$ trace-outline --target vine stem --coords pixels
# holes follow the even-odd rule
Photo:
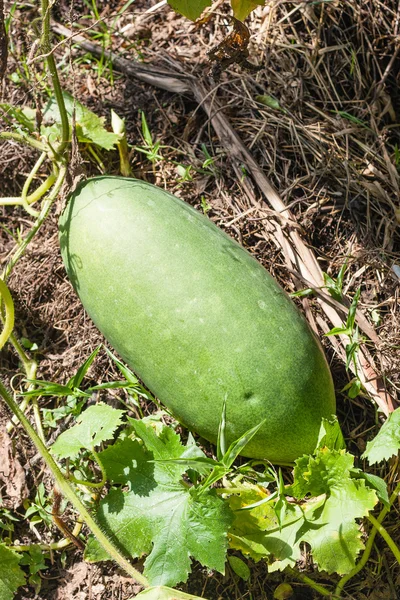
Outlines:
[[[29,544],[25,545],[21,544],[14,544],[9,546],[10,549],[16,552],[29,552],[33,548],[39,547],[42,551],[54,551],[61,550],[73,544],[72,540],[67,537],[55,542],[48,544]],[[83,524],[81,521],[78,521],[73,530],[72,535],[77,538],[81,531]]]
[[[335,593],[339,597],[340,597],[347,582],[361,571],[369,559],[372,549],[375,537],[378,532],[378,528],[374,526],[368,538],[362,557],[353,570],[342,578],[337,585]],[[400,481],[396,487],[389,500],[389,506],[385,506],[381,511],[379,515],[375,520],[377,525],[381,526],[382,522],[400,493]],[[384,530],[383,526],[381,530]]]
[[[0,382],[0,394],[9,408],[17,417],[51,472],[55,480],[60,491],[64,496],[74,507],[78,512],[80,516],[97,539],[109,556],[123,568],[132,578],[145,587],[149,587],[149,583],[146,577],[132,566],[129,562],[106,536],[94,519],[86,507],[78,497],[70,484],[65,478],[60,468],[51,455],[43,442],[20,409],[1,381]]]
[[[3,272],[2,278],[5,280],[9,277],[15,265],[24,253],[27,247],[47,217],[51,207],[59,192],[64,181],[66,173],[66,166],[63,164],[59,171],[53,187],[44,201],[39,215],[23,241],[18,245],[18,249],[11,258]]]
[[[5,310],[5,314],[4,325],[3,330],[0,335],[0,349],[5,345],[12,333],[14,325],[14,306],[11,295],[5,282],[0,278],[0,309],[1,307],[1,303],[4,302]]]
[[[290,572],[295,578],[300,580],[323,596],[332,598],[332,592],[327,589],[326,587],[319,584],[307,576],[294,569],[287,567]]]
[[[393,553],[395,557],[400,565],[400,551],[392,538],[384,527],[379,522],[373,515],[368,515],[368,519],[373,525],[384,539],[387,544]]]
[[[100,469],[102,474],[102,478],[100,482],[92,482],[81,480],[70,475],[69,480],[79,485],[82,485],[87,487],[101,490],[105,485],[107,480],[106,476],[106,472],[101,460],[97,452],[92,449],[92,456],[96,463]]]
[[[57,151],[62,156],[69,142],[69,122],[59,78],[56,64],[50,41],[50,18],[51,14],[50,5],[48,0],[41,0],[42,23],[41,47],[43,54],[45,54],[50,73],[54,92],[60,114],[62,133],[62,141]]]
[[[29,136],[24,135],[13,132],[0,132],[0,139],[11,140],[20,143],[24,145],[28,145],[42,152],[47,152],[48,149],[45,144]]]

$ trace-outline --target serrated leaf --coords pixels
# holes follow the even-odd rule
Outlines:
[[[155,429],[155,428],[150,425],[145,423],[141,420],[129,420],[137,436],[141,438],[148,451],[152,452],[155,460],[162,459],[177,458],[184,452],[184,447],[181,443],[179,435],[170,427],[164,426],[158,434]]]
[[[251,12],[259,5],[263,6],[265,4],[265,0],[231,0],[231,4],[235,18],[243,22]]]
[[[152,585],[173,585],[186,580],[191,566],[191,556],[205,566],[223,573],[228,542],[227,532],[232,520],[231,510],[213,489],[200,493],[183,481],[181,475],[185,470],[185,465],[166,463],[168,457],[177,458],[187,449],[181,443],[178,435],[166,426],[158,436],[153,428],[139,421],[131,422],[146,447],[137,441],[125,440],[116,446],[121,460],[125,455],[127,465],[111,465],[115,455],[114,449],[108,449],[100,454],[107,473],[117,481],[130,484],[132,491],[112,490],[99,504],[97,517],[103,529],[109,532],[128,555],[138,557],[147,554],[144,572]],[[92,538],[85,553],[87,560],[106,558],[100,551],[97,541]]]
[[[297,488],[300,498],[309,493],[324,490],[326,492],[297,505],[287,502],[282,522],[278,524],[278,520],[274,512],[274,498],[270,502],[261,504],[248,511],[236,510],[246,504],[254,504],[254,496],[261,498],[267,494],[259,490],[255,495],[254,490],[251,495],[244,493],[229,499],[229,504],[235,512],[235,520],[229,534],[231,547],[235,548],[257,560],[268,557],[269,571],[285,568],[288,564],[293,566],[300,557],[300,544],[305,541],[311,545],[313,559],[322,570],[344,574],[349,572],[354,567],[356,558],[363,545],[357,520],[367,515],[374,507],[378,501],[376,491],[366,486],[364,479],[351,479],[350,472],[353,462],[353,457],[341,451],[331,451],[325,448],[317,456],[315,461],[313,457],[304,456],[295,463],[297,471],[294,485],[286,490],[291,493]]]
[[[349,479],[350,475],[350,470],[353,466],[354,461],[354,457],[343,450],[339,451],[329,449],[325,447],[317,451],[316,456],[306,456],[296,460],[294,471],[294,482],[290,489],[293,496],[300,499],[304,498],[308,494],[314,497],[324,494],[328,494],[333,486],[340,483],[345,479]]]
[[[226,533],[231,521],[229,509],[214,491],[208,491],[197,497],[191,494],[189,489],[174,484],[155,487],[147,496],[140,496],[132,492],[125,493],[120,490],[113,490],[100,502],[97,517],[103,529],[110,532],[127,554],[133,557],[148,554],[145,564],[144,573],[152,585],[174,585],[187,579],[191,565],[191,556],[199,561],[202,565],[223,573],[227,546]],[[91,553],[99,545],[95,542],[91,547]],[[86,553],[85,557],[90,560],[91,556]]]
[[[91,142],[106,150],[112,150],[119,139],[119,135],[108,131],[105,127],[105,118],[98,116],[72,97],[70,94],[64,91],[63,94],[65,106],[68,116],[72,119],[73,112],[75,107],[75,118],[78,141],[85,142]],[[61,120],[58,105],[54,97],[49,102],[44,112],[44,123],[54,121],[58,124]]]
[[[390,459],[392,456],[397,454],[400,448],[400,408],[397,408],[394,412],[390,413],[388,418],[383,425],[375,438],[371,441],[367,443],[366,449],[361,458],[367,459],[371,465],[381,461]]]
[[[135,598],[146,598],[146,600],[206,600],[200,597],[189,594],[164,586],[157,586],[148,588],[136,595]],[[134,600],[132,597],[130,600]]]
[[[280,527],[274,508],[273,503],[263,503],[248,511],[239,510],[247,505],[251,505],[262,499],[267,498],[267,494],[257,486],[249,486],[249,489],[243,491],[238,495],[230,497],[228,501],[229,505],[234,512],[235,519],[229,533],[230,547],[239,550],[244,554],[249,556],[256,562],[264,558],[268,558],[269,566],[269,572],[284,568],[289,565],[294,566],[301,556],[299,543],[296,538],[297,532],[304,519],[302,509],[295,505],[288,505],[285,518]]]
[[[200,449],[193,450],[184,446],[180,442],[179,436],[168,427],[164,426],[159,435],[159,445],[154,443],[153,436],[158,437],[153,427],[149,424],[144,430],[148,429],[148,442],[153,451],[146,448],[138,441],[127,438],[111,446],[98,455],[105,469],[107,479],[112,483],[127,485],[138,495],[146,495],[156,486],[156,482],[169,481],[179,482],[182,474],[189,468],[196,468],[197,464],[192,466],[190,459],[185,458],[188,453],[202,453]]]
[[[168,4],[177,12],[193,21],[200,17],[206,7],[211,6],[211,0],[168,0]]]
[[[77,418],[78,423],[74,426],[61,434],[51,448],[52,453],[57,455],[59,458],[76,457],[79,453],[81,449],[93,450],[98,445],[112,438],[115,431],[122,421],[124,411],[115,409],[103,403],[100,403],[87,409]]]
[[[390,505],[388,491],[386,482],[380,477],[373,474],[368,473],[364,472],[359,469],[355,469],[350,472],[358,479],[364,479],[369,487],[375,490],[379,499],[384,505],[386,508],[390,509]]]
[[[372,510],[378,501],[375,491],[368,488],[363,480],[353,480],[349,479],[332,487],[330,495],[323,504],[322,510],[313,512],[315,517],[310,528],[300,537],[311,545],[313,559],[321,570],[342,575],[349,573],[354,567],[358,553],[364,548],[361,538],[361,533],[355,519],[364,517]]]
[[[99,453],[99,457],[105,470],[107,480],[111,483],[116,484],[129,485],[130,489],[139,495],[147,495],[156,485],[153,477],[154,473],[155,465],[150,463],[153,457],[151,453],[146,451],[138,441],[127,438],[110,446],[105,450]]]
[[[0,544],[0,600],[12,600],[13,597],[16,590],[26,582],[24,573],[19,566],[19,563],[21,556],[8,548],[4,544]]]

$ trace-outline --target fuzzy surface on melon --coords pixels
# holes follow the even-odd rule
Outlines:
[[[226,399],[227,441],[231,442],[264,419],[265,423],[243,452],[245,456],[269,460],[276,463],[288,463],[315,448],[323,416],[329,419],[335,412],[335,397],[331,375],[322,348],[303,317],[288,296],[271,276],[250,254],[203,215],[176,197],[146,182],[118,177],[104,176],[82,181],[70,197],[59,223],[61,253],[68,275],[88,314],[115,350],[181,423],[215,444],[223,405]]]

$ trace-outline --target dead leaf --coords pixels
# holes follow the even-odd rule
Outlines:
[[[16,456],[12,441],[5,429],[1,427],[0,432],[0,484],[5,483],[5,489],[2,485],[0,488],[0,500],[2,505],[10,509],[16,509],[29,494],[26,482],[25,472],[21,464]]]

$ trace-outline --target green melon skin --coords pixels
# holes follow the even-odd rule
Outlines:
[[[61,252],[68,275],[87,312],[108,341],[164,405],[188,428],[215,444],[224,401],[226,397],[227,436],[229,444],[266,418],[265,423],[243,452],[244,456],[269,460],[274,463],[292,463],[298,456],[314,451],[323,417],[330,418],[335,412],[335,397],[331,375],[321,347],[302,316],[287,295],[269,274],[251,255],[204,216],[176,197],[148,183],[120,177],[103,176],[90,179],[80,184],[70,198],[59,222]]]

